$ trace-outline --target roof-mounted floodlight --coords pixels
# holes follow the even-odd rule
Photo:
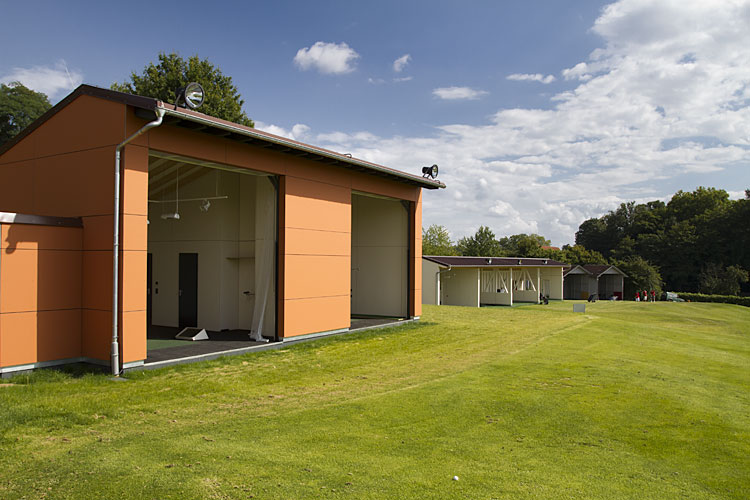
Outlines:
[[[205,95],[203,87],[196,82],[190,82],[183,88],[178,90],[177,97],[175,103],[175,110],[181,98],[186,106],[192,109],[196,109],[203,104]]]
[[[438,164],[434,164],[430,167],[423,167],[422,169],[423,177],[427,178],[428,177],[434,179],[437,177],[438,173]]]

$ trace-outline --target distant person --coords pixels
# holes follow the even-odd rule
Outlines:
[[[656,300],[656,294],[655,290],[651,290],[651,302],[655,302]]]
[[[643,290],[642,293],[642,301],[647,302],[648,302],[648,292],[645,290]]]
[[[635,299],[633,299],[637,302],[641,301],[640,300],[640,296],[639,292],[636,292],[635,295]]]

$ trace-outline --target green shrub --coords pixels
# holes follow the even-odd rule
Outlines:
[[[711,302],[735,304],[750,307],[750,297],[744,297],[732,295],[715,295],[696,293],[688,293],[678,292],[678,296],[686,301],[701,302]]]

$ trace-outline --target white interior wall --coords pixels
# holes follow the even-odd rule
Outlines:
[[[351,285],[352,289],[351,310],[353,315],[397,316],[404,318],[407,314],[408,254],[409,249],[408,234],[408,213],[400,201],[352,193],[352,270]]]
[[[475,268],[453,268],[451,271],[441,274],[441,304],[450,305],[480,307],[480,278],[479,269]]]
[[[236,329],[250,329],[254,305],[255,281],[256,227],[258,223],[276,224],[274,220],[256,213],[257,190],[260,183],[269,184],[267,178],[215,169],[206,169],[207,174],[191,183],[180,187],[179,199],[215,196],[218,182],[218,194],[229,198],[222,200],[212,200],[208,212],[201,212],[199,202],[184,202],[179,205],[180,220],[162,219],[161,214],[175,211],[175,203],[149,203],[148,251],[152,254],[153,269],[152,324],[178,327],[179,253],[198,253],[198,326],[209,330]],[[175,192],[163,195],[163,199],[175,199]]]
[[[548,280],[550,285],[549,295],[549,299],[554,300],[563,300],[563,270],[561,266],[557,268],[540,268],[540,281]]]

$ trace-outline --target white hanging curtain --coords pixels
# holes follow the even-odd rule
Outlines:
[[[256,341],[265,341],[264,336],[271,337],[275,335],[275,305],[276,235],[276,189],[270,177],[258,178],[256,193],[255,250],[255,300],[250,337]]]

